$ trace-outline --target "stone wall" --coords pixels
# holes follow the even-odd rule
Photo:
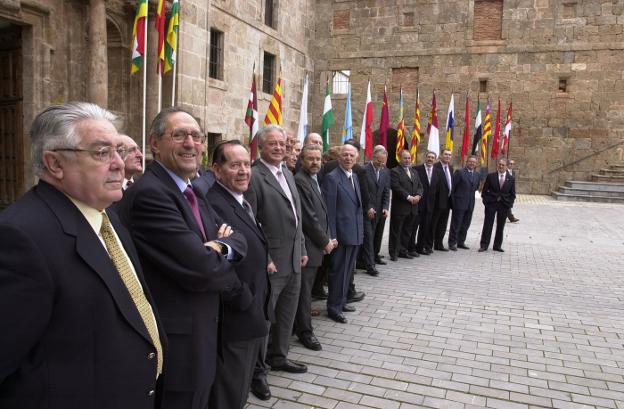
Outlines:
[[[388,83],[391,125],[398,122],[398,88],[392,71],[398,68],[412,68],[412,78],[416,77],[424,109],[421,116],[424,130],[430,105],[432,89],[436,91],[440,126],[443,131],[451,91],[455,94],[455,155],[461,147],[465,94],[470,94],[473,117],[479,95],[483,111],[488,94],[492,100],[494,121],[496,98],[501,98],[504,111],[509,101],[513,101],[513,123],[511,154],[516,160],[519,171],[519,191],[545,194],[567,179],[587,179],[590,173],[615,159],[616,147],[608,148],[624,139],[624,36],[624,3],[615,0],[603,1],[505,0],[503,6],[501,39],[474,41],[473,34],[480,27],[473,27],[474,1],[335,1],[323,0],[317,2],[316,30],[311,45],[311,54],[314,61],[316,87],[326,71],[348,69],[352,71],[354,134],[359,132],[368,78],[372,78],[376,128],[378,124],[384,83]],[[404,84],[407,122],[410,132],[416,84]],[[336,122],[331,135],[339,135],[344,115],[344,100],[335,98]],[[322,96],[312,92],[311,111],[322,111]],[[478,92],[482,80],[487,80],[487,92]],[[566,80],[566,92],[559,91],[560,80]],[[320,118],[314,115],[313,127],[320,128]],[[427,141],[426,135],[419,150],[423,151]]]

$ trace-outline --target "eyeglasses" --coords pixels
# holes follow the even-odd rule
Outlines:
[[[114,154],[116,153],[120,156],[122,160],[126,159],[128,155],[128,150],[124,146],[116,147],[109,146],[105,146],[98,149],[94,150],[75,148],[62,148],[51,150],[54,152],[61,152],[65,151],[72,152],[85,152],[89,153],[94,160],[105,163],[110,163],[114,158]]]
[[[199,131],[194,130],[192,131],[188,131],[184,129],[174,129],[171,134],[171,139],[177,143],[181,143],[185,141],[188,137],[190,135],[194,143],[204,143],[206,138],[204,134]]]

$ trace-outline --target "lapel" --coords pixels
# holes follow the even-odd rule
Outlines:
[[[148,166],[147,171],[153,172],[159,181],[165,185],[169,189],[176,199],[182,215],[188,226],[203,240],[203,236],[194,216],[192,210],[188,201],[175,182],[167,172],[161,165],[154,161]],[[207,223],[207,209],[204,203],[203,196],[199,190],[192,183],[191,185],[195,193],[202,221],[206,235],[209,235],[209,231],[213,231],[214,227],[208,228]]]
[[[307,172],[303,171],[306,176],[310,188],[317,199],[321,204],[321,206],[327,214],[327,210],[326,205],[321,193],[317,187],[315,182],[313,178]],[[319,187],[320,189],[320,184]]]
[[[266,243],[266,238],[262,230],[258,226],[258,222],[254,216],[255,222],[250,219],[249,214],[245,210],[231,194],[220,185],[217,183],[215,186],[216,192],[221,195],[223,199],[227,204],[231,206],[234,214],[246,225],[259,237],[262,242]]]
[[[76,251],[79,256],[100,278],[104,283],[118,307],[121,313],[131,326],[149,342],[152,343],[151,338],[139,313],[126,288],[101,241],[80,212],[66,196],[45,182],[40,181],[37,187],[37,193],[48,205],[57,218],[62,227],[65,234],[75,237]],[[112,225],[117,231],[121,230],[116,222]],[[139,265],[136,259],[130,258],[134,265]]]
[[[354,172],[352,172],[352,179],[351,177],[352,182],[350,182],[342,168],[337,167],[335,172],[338,172],[339,178],[339,184],[341,188],[346,192],[348,196],[354,203],[358,204],[357,185]]]
[[[259,172],[262,176],[262,180],[274,189],[274,190],[285,198],[288,199],[287,195],[284,192],[273,173],[259,160],[255,162],[254,167],[257,167]],[[288,180],[286,178],[287,182],[288,184]],[[290,188],[290,183],[289,186]],[[292,194],[292,189],[291,192]]]

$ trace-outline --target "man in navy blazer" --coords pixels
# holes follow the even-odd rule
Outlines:
[[[497,172],[490,173],[486,178],[481,195],[485,208],[485,214],[479,252],[487,251],[490,241],[495,216],[496,218],[496,232],[493,245],[493,250],[500,252],[504,251],[502,247],[504,227],[509,211],[512,207],[516,197],[515,186],[515,179],[507,171],[507,159],[499,159],[497,166]]]
[[[438,182],[435,194],[434,205],[432,220],[432,229],[434,250],[441,251],[449,251],[443,244],[445,236],[450,212],[452,208],[452,182],[453,168],[450,163],[452,154],[450,150],[445,149],[440,153],[439,162],[433,166],[438,175]]]
[[[213,154],[212,166],[216,180],[206,196],[213,209],[236,231],[242,234],[247,242],[247,252],[245,258],[234,267],[239,280],[247,284],[253,293],[253,302],[242,311],[236,303],[223,302],[222,321],[222,355],[218,362],[215,382],[212,389],[209,408],[242,408],[246,403],[253,376],[256,359],[264,344],[272,311],[270,307],[270,285],[267,271],[268,263],[268,242],[251,209],[243,194],[248,188],[251,172],[249,150],[237,140],[228,140],[217,145]]]
[[[424,163],[413,168],[417,173],[423,187],[423,196],[419,203],[419,223],[414,227],[410,240],[410,251],[416,250],[418,254],[427,255],[432,254],[433,241],[432,220],[437,186],[440,181],[440,176],[435,172],[434,165],[436,158],[436,153],[430,151],[426,153]],[[418,231],[416,235],[416,226],[418,227]]]
[[[219,339],[219,313],[221,301],[228,302],[242,310],[248,309],[253,300],[248,286],[236,276],[234,263],[245,257],[247,246],[243,235],[235,231],[217,215],[199,192],[189,182],[197,174],[197,157],[201,152],[205,136],[194,117],[188,112],[178,107],[170,107],[162,110],[153,120],[150,131],[149,144],[155,160],[147,168],[143,177],[128,190],[119,204],[119,213],[131,233],[145,272],[146,279],[160,312],[169,343],[169,362],[164,380],[163,409],[203,409],[207,407],[216,369]]]
[[[341,323],[347,322],[343,312],[353,312],[355,308],[347,304],[347,292],[357,257],[358,247],[363,243],[363,230],[362,203],[358,178],[352,169],[357,160],[358,152],[354,146],[347,144],[342,146],[338,161],[340,166],[324,176],[322,184],[322,190],[326,201],[330,231],[330,238],[337,241],[337,247],[332,254],[328,285],[327,311],[330,318],[335,321]]]
[[[39,183],[0,215],[0,322],[4,335],[0,337],[0,407],[4,409],[109,409],[126,408],[149,409],[155,408],[162,369],[165,336],[143,276],[137,254],[129,235],[114,213],[104,209],[121,198],[126,150],[113,124],[115,118],[110,112],[87,102],[49,106],[34,119],[31,130],[34,172],[40,177]],[[122,273],[116,267],[108,252],[113,253]],[[140,314],[137,304],[146,307]],[[135,299],[129,294],[132,287]]]
[[[379,274],[375,266],[377,264],[387,264],[381,260],[380,255],[381,243],[385,222],[389,214],[390,196],[390,171],[385,167],[388,155],[384,146],[378,145],[373,150],[373,160],[364,166],[365,172],[365,179],[369,196],[368,205],[364,220],[364,241],[360,251],[359,257],[366,267],[366,272],[371,275],[375,276]]]
[[[479,175],[475,170],[477,163],[477,157],[472,155],[467,158],[466,165],[464,168],[456,171],[453,176],[453,182],[452,195],[453,209],[448,241],[449,249],[455,251],[459,248],[465,249],[469,249],[465,244],[467,232],[470,226],[474,208],[475,200],[475,193],[479,186]]]

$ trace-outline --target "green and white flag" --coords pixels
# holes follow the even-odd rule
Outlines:
[[[327,81],[326,88],[326,93],[324,103],[322,122],[323,151],[325,152],[329,150],[329,137],[330,129],[334,123],[334,118],[331,100],[330,95],[330,90],[329,81]]]

